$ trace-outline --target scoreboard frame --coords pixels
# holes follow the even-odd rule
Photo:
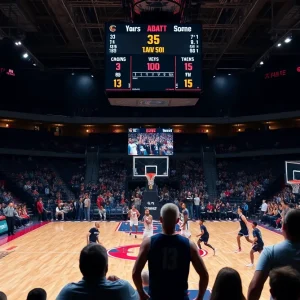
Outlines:
[[[203,82],[202,69],[203,62],[202,59],[202,26],[200,23],[194,24],[173,24],[158,25],[174,30],[174,26],[183,27],[189,27],[196,26],[198,44],[199,48],[198,53],[171,54],[147,53],[136,54],[122,53],[108,53],[108,41],[110,41],[109,33],[109,27],[114,26],[122,25],[124,29],[121,34],[124,34],[125,26],[139,27],[139,25],[144,26],[143,29],[148,26],[157,25],[152,23],[146,24],[116,23],[105,23],[105,59],[104,63],[106,72],[105,85],[105,91],[112,105],[133,106],[176,106],[195,105],[197,102],[202,91]],[[170,86],[169,78],[164,77],[163,88],[158,88],[157,83],[159,79],[156,77],[148,77],[144,82],[140,79],[139,86],[133,86],[133,81],[136,83],[139,80],[133,80],[133,76],[135,74],[142,76],[152,72],[146,69],[146,68],[152,67],[152,60],[147,63],[147,67],[142,70],[137,70],[133,69],[133,59],[138,62],[145,60],[149,60],[151,56],[161,58],[159,68],[165,60],[170,72],[164,70],[151,73],[161,73],[159,74],[152,74],[152,76],[158,75],[158,76],[168,74],[172,77],[173,83],[171,88],[165,83],[167,78]],[[108,63],[112,56],[119,57],[126,57],[128,66],[125,70],[126,75],[125,84],[128,82],[130,87],[112,88],[107,84],[108,81],[107,76],[112,76],[117,71],[110,69]],[[181,65],[182,71],[179,76],[183,80],[179,83],[182,86],[191,79],[195,78],[194,76],[186,77],[187,70],[185,65],[188,65],[188,61],[183,61],[184,57],[192,57],[196,62],[196,67],[193,73],[197,72],[196,83],[197,88],[181,88],[177,82],[178,76],[178,59],[182,59]],[[156,34],[156,32],[148,32],[143,30],[142,35],[145,40],[147,36]],[[174,32],[173,34],[178,34],[179,40],[181,34],[191,36],[191,32]],[[145,90],[144,86],[148,87],[152,79],[154,89]],[[158,105],[148,104],[151,99],[155,100],[159,99],[160,103],[157,102]],[[173,60],[172,70],[170,66],[170,58],[174,59]],[[128,35],[132,34],[134,36],[135,32],[128,32]],[[165,37],[171,32],[164,32]],[[165,45],[169,45],[169,41],[165,41]],[[140,102],[147,100],[147,104]],[[199,65],[200,70],[196,71]],[[114,81],[117,78],[113,76]],[[196,34],[195,29],[193,34]],[[156,62],[153,62],[154,67]],[[159,83],[162,84],[161,80]]]

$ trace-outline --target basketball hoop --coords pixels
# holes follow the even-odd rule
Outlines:
[[[293,195],[294,194],[299,194],[300,182],[300,180],[291,180],[289,183],[292,188]]]
[[[154,185],[154,181],[156,174],[157,173],[146,173],[146,177],[148,182],[148,186],[150,190],[152,190]]]

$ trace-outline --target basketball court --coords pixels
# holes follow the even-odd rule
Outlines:
[[[65,284],[80,280],[82,276],[79,270],[78,263],[80,251],[86,244],[86,235],[93,224],[88,222],[56,222],[49,223],[0,246],[0,266],[1,274],[0,289],[5,292],[10,300],[25,299],[28,292],[34,287],[42,287],[48,292],[48,299],[54,299]],[[215,257],[210,249],[204,246],[201,254],[210,274],[209,287],[212,288],[216,275],[221,268],[227,266],[232,267],[239,271],[243,282],[243,288],[246,296],[249,283],[253,275],[254,269],[245,266],[249,261],[249,253],[251,245],[242,238],[242,253],[237,254],[233,252],[237,248],[236,241],[236,235],[239,229],[239,222],[207,222],[206,225],[210,233],[210,243],[218,249]],[[114,274],[133,283],[131,277],[132,268],[143,236],[139,234],[137,240],[133,236],[129,236],[126,229],[128,222],[121,223],[117,222],[102,222],[100,229],[100,240],[107,249],[109,256],[109,275]],[[260,227],[266,245],[272,245],[283,240],[282,235]],[[198,276],[191,265],[189,279],[189,290],[197,289]],[[199,227],[196,222],[191,222],[192,240],[196,242],[196,234],[198,234]],[[268,283],[266,282],[261,299],[270,300]],[[159,223],[155,223],[156,232],[160,231]],[[259,254],[255,254],[256,262]]]
[[[68,283],[80,280],[82,276],[79,270],[78,263],[80,251],[86,244],[86,235],[94,222],[52,222],[44,224],[39,224],[23,233],[13,240],[0,239],[0,268],[1,272],[0,289],[6,293],[10,300],[25,299],[28,292],[33,288],[42,287],[47,291],[49,299],[55,299],[62,287]],[[247,295],[247,291],[255,269],[246,267],[249,262],[249,253],[252,245],[242,238],[242,253],[233,253],[237,249],[236,236],[240,228],[239,222],[229,221],[207,221],[206,225],[210,234],[209,243],[218,250],[215,257],[210,249],[205,247],[199,251],[208,269],[210,277],[208,288],[212,288],[217,274],[220,269],[227,266],[236,269],[240,274],[242,279],[244,294]],[[101,222],[100,233],[100,242],[108,249],[109,261],[109,270],[108,275],[116,275],[133,283],[131,277],[132,269],[142,241],[143,223],[139,223],[138,229],[139,233],[137,237],[129,236],[129,222],[115,222]],[[149,209],[155,220],[158,220],[161,205],[158,201],[155,179],[169,176],[169,158],[160,156],[133,156],[133,177],[144,177],[146,188],[140,210],[142,217],[145,207]],[[299,187],[300,177],[300,162],[286,162],[286,183]],[[267,229],[259,226],[266,246],[275,244],[283,240],[283,236],[278,232]],[[189,279],[189,290],[196,290],[198,286],[198,276],[191,265]],[[197,222],[190,222],[190,228],[193,242],[197,241],[196,235],[199,234],[199,226]],[[264,287],[261,300],[270,300],[268,281]],[[154,235],[162,231],[160,222],[154,221]],[[255,253],[255,263],[260,255]],[[179,225],[175,231],[180,232]]]

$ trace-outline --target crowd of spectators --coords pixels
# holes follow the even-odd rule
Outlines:
[[[249,130],[244,132],[240,132],[235,136],[219,140],[214,140],[216,152],[222,154],[227,153],[231,153],[247,151],[251,151],[269,149],[299,148],[300,144],[297,139],[292,138],[299,134],[299,128],[281,128],[283,129],[271,130]]]
[[[260,165],[260,161],[251,163],[248,159],[245,164],[240,161],[236,163],[236,162],[221,161],[217,163],[218,179],[216,183],[218,192],[221,200],[234,200],[238,198],[248,202],[250,202],[258,196],[262,194],[270,183],[275,178],[272,174],[272,170],[264,165]]]
[[[27,192],[35,200],[41,196],[49,198],[61,199],[63,191],[62,187],[63,183],[62,181],[52,169],[48,167],[42,167],[36,166],[34,169],[26,171],[15,173],[11,175],[16,181],[19,187],[23,188],[23,190]]]
[[[260,209],[261,213],[260,214],[260,222],[264,225],[266,225],[277,230],[280,230],[282,226],[282,217],[286,210],[292,208],[296,208],[300,209],[299,194],[294,194],[291,186],[285,186],[280,192],[276,194],[270,199],[268,201],[264,200]]]
[[[128,133],[128,154],[131,155],[173,155],[173,133]]]
[[[5,209],[11,202],[15,210],[13,226],[13,230],[28,226],[30,223],[30,216],[27,207],[28,206],[24,203],[20,203],[18,199],[9,191],[5,188],[4,182],[1,182],[0,191],[0,220],[6,220]]]

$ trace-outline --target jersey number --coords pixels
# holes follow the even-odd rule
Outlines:
[[[178,252],[176,248],[163,248],[163,269],[171,271],[174,270],[178,269],[177,268]]]

